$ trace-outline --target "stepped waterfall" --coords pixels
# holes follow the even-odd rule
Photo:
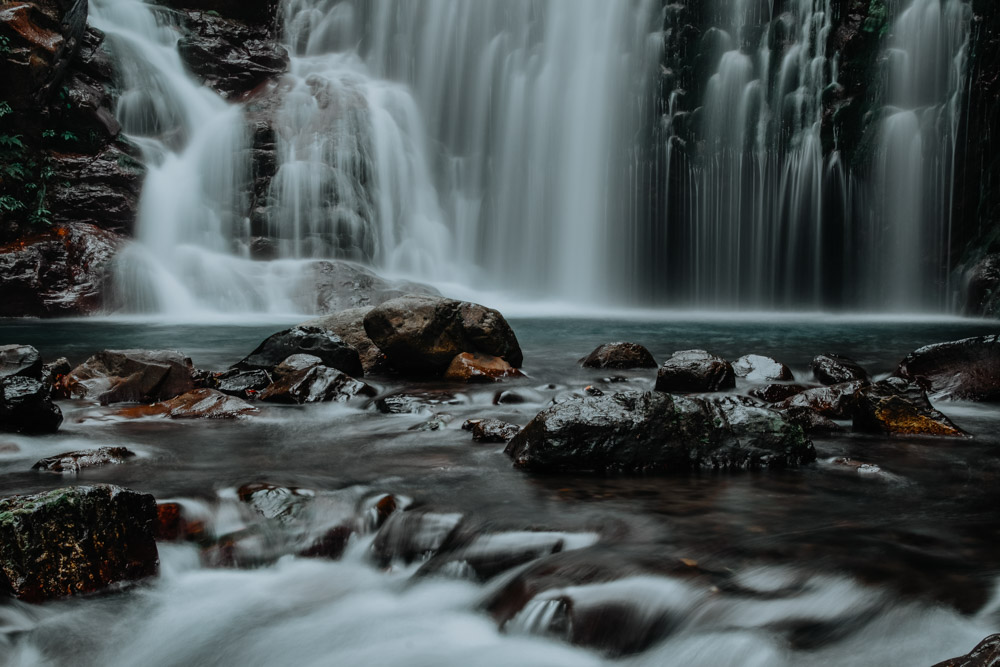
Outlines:
[[[676,33],[689,28],[680,5],[649,1],[458,0],[285,0],[277,16],[292,65],[279,84],[272,118],[277,166],[263,205],[252,206],[248,192],[254,169],[253,132],[242,104],[222,99],[184,72],[170,11],[136,0],[93,0],[92,22],[107,33],[123,73],[118,115],[125,131],[141,147],[150,170],[144,189],[136,243],[120,256],[116,276],[124,309],[145,312],[294,312],[311,263],[328,257],[364,263],[387,275],[575,304],[714,308],[948,311],[953,297],[949,279],[951,195],[969,38],[970,8],[963,0],[917,0],[889,3],[863,156],[846,157],[839,137],[825,135],[841,54],[829,48],[835,4],[832,0],[713,0],[705,4],[696,54],[670,50]],[[251,247],[262,239],[271,251],[266,262],[251,258]]]

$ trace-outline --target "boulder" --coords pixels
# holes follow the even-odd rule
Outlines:
[[[190,391],[194,388],[192,361],[177,351],[167,350],[105,350],[93,356],[69,373],[61,382],[67,394],[80,398],[97,398],[102,405],[124,402],[148,403],[170,399]]]
[[[105,300],[104,287],[107,269],[122,243],[122,236],[87,224],[79,223],[54,227],[43,232],[0,247],[0,317],[49,317],[93,314],[102,308]]]
[[[232,369],[215,378],[209,388],[214,388],[225,394],[248,400],[257,398],[260,392],[272,384],[272,377],[266,370],[260,369],[245,371]]]
[[[858,363],[846,357],[835,354],[823,354],[815,357],[812,361],[812,368],[816,380],[825,385],[831,385],[854,381],[869,382],[871,377]]]
[[[290,376],[298,375],[315,367],[323,365],[322,359],[316,356],[307,354],[296,354],[290,356],[275,367],[273,372],[275,377],[279,380]]]
[[[978,315],[990,317],[1000,317],[1000,253],[986,256],[965,274],[965,313],[969,315]]]
[[[644,347],[636,343],[622,342],[616,342],[598,346],[593,352],[582,361],[582,365],[589,368],[610,369],[622,370],[640,368],[656,368],[657,364],[650,352]]]
[[[302,326],[312,326],[330,331],[338,336],[346,343],[357,350],[365,373],[379,372],[386,369],[385,357],[368,335],[364,328],[364,317],[371,310],[372,306],[347,309],[307,322]]]
[[[1000,401],[1000,335],[990,335],[925,346],[909,354],[898,366],[895,375],[919,383],[938,400]]]
[[[759,383],[779,381],[792,381],[794,377],[790,369],[785,365],[770,357],[753,354],[741,356],[732,366],[737,377],[744,378],[749,381]]]
[[[383,278],[365,266],[344,260],[318,260],[310,264],[302,273],[293,296],[294,303],[305,311],[320,314],[337,314],[349,309],[374,307],[407,295],[425,295],[436,296],[440,293],[430,286],[406,281],[396,281]],[[335,105],[331,105],[331,111],[335,111]]]
[[[735,371],[728,361],[702,350],[688,350],[676,352],[660,366],[657,376],[655,390],[665,392],[688,393],[712,392],[735,388]]]
[[[372,309],[364,318],[364,327],[369,337],[387,356],[390,364],[398,370],[411,373],[439,375],[445,371],[457,355],[464,352],[481,353],[502,358],[514,368],[519,368],[523,361],[523,355],[513,330],[498,311],[477,304],[424,295],[410,295],[388,301]]]
[[[128,458],[136,457],[135,453],[124,447],[102,447],[102,448],[69,452],[46,458],[40,460],[31,467],[34,469],[55,472],[78,472],[83,469],[108,465],[125,463]]]
[[[521,430],[520,426],[496,419],[483,419],[479,420],[472,420],[471,428],[473,440],[486,443],[507,443],[517,435]]]
[[[64,419],[59,407],[52,402],[50,388],[38,380],[21,376],[11,376],[0,381],[0,431],[34,434],[55,433]]]
[[[981,642],[968,654],[937,663],[932,667],[996,667],[1000,662],[1000,634],[995,634],[986,638]]]
[[[791,408],[804,408],[809,409],[825,417],[833,419],[848,419],[853,416],[855,404],[855,394],[867,384],[859,381],[854,381],[827,386],[808,389],[794,395],[774,407],[779,410],[787,410]]]
[[[40,355],[34,347],[26,345],[2,345],[0,349],[0,380],[14,376],[18,376],[41,379],[42,375],[42,360]]]
[[[303,354],[318,357],[324,365],[341,371],[353,377],[362,377],[363,371],[358,352],[339,337],[327,330],[312,326],[301,325],[277,333],[269,337],[248,356],[232,367],[241,370],[251,370],[255,369],[272,370],[292,355]]]
[[[932,407],[924,390],[918,384],[894,377],[859,389],[857,393],[854,415],[854,429],[858,431],[881,433],[889,435],[924,435],[954,437],[967,437],[966,433],[955,425],[943,414]]]
[[[807,390],[806,386],[798,384],[785,384],[774,383],[752,388],[748,393],[750,396],[768,403],[777,403],[788,399],[797,394]]]
[[[463,352],[455,357],[444,373],[444,378],[448,380],[471,383],[480,382],[496,382],[508,377],[522,377],[522,373],[501,358],[480,353]]]
[[[156,503],[152,496],[110,485],[98,485],[65,488],[35,495],[13,496],[0,499],[0,590],[7,589],[24,601],[35,602],[101,590],[114,583],[140,579],[157,574],[158,556],[154,535],[157,519]]]
[[[116,414],[126,418],[156,417],[161,416],[176,419],[234,419],[249,416],[260,412],[257,408],[237,397],[228,395],[214,389],[203,388],[193,390],[165,401],[154,403],[150,405],[141,405],[123,408]]]
[[[344,402],[358,396],[374,397],[377,393],[372,387],[333,368],[321,365],[316,365],[291,372],[280,373],[276,370],[279,379],[260,393],[259,397],[261,401],[280,403],[298,404],[333,401]]]
[[[815,460],[815,450],[799,426],[792,424],[776,411],[747,404],[734,396],[718,399],[683,397],[657,392],[623,392],[615,394],[572,398],[542,411],[509,443],[505,451],[519,468],[535,471],[636,473],[684,473],[704,469],[748,469],[793,467]]]

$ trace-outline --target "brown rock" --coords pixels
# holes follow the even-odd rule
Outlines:
[[[857,390],[854,417],[854,430],[881,433],[889,435],[924,435],[954,437],[965,437],[969,435],[956,426],[944,415],[932,407],[925,392],[916,384],[900,378],[891,378]]]
[[[502,358],[479,353],[471,353],[465,352],[455,356],[445,372],[444,377],[449,380],[472,383],[477,382],[495,382],[507,377],[519,377],[523,375],[518,369],[514,368]]]
[[[315,365],[298,370],[281,372],[276,369],[277,381],[258,394],[261,401],[279,403],[298,404],[333,401],[344,402],[358,396],[374,397],[377,392],[372,387],[333,368],[321,365]],[[295,355],[302,358],[307,355]]]
[[[953,400],[1000,401],[1000,335],[969,338],[957,341],[926,346],[911,353],[901,362],[896,372],[897,376],[916,382],[929,391],[936,399]]]
[[[316,327],[330,331],[337,335],[346,343],[358,351],[365,374],[386,370],[386,361],[385,356],[368,336],[364,328],[364,317],[374,308],[370,306],[343,310],[329,315],[306,322],[303,326],[309,326]]]
[[[35,469],[44,470],[55,472],[77,472],[86,468],[125,463],[128,458],[136,457],[135,453],[124,447],[101,447],[103,448],[69,452],[46,458],[40,460],[31,467]]]
[[[178,419],[235,419],[259,413],[257,408],[236,397],[224,394],[216,390],[203,388],[194,390],[168,400],[148,405],[142,405],[124,408],[118,411],[117,415],[128,418],[136,418],[162,416]]]
[[[656,391],[682,393],[715,392],[735,387],[735,375],[733,367],[728,361],[702,350],[687,350],[674,353],[659,369],[655,387]]]
[[[96,398],[104,405],[121,402],[149,402],[169,399],[194,389],[193,365],[190,359],[175,351],[167,350],[107,350],[92,356],[63,379],[62,385],[68,394],[80,398]]]
[[[610,369],[656,368],[657,364],[650,352],[644,347],[635,343],[623,342],[616,342],[599,346],[587,357],[582,362],[583,367]]]
[[[775,409],[784,410],[797,407],[810,409],[823,416],[833,419],[847,419],[854,415],[855,395],[866,383],[855,381],[822,387],[818,387],[799,392],[777,405]]]
[[[783,384],[774,383],[752,388],[748,393],[750,396],[769,403],[777,403],[787,399],[806,390],[806,386],[798,384]]]

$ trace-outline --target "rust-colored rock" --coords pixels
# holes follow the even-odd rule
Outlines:
[[[259,409],[234,396],[230,396],[216,390],[203,388],[194,390],[168,400],[151,404],[127,407],[117,411],[118,415],[127,418],[137,418],[161,416],[176,419],[235,419],[259,413]]]
[[[148,402],[166,400],[180,395],[194,388],[192,361],[178,352],[170,350],[106,350],[93,356],[69,373],[63,380],[62,384],[67,394],[81,398],[96,398],[104,405],[123,402]]]
[[[954,424],[944,415],[932,407],[925,392],[919,385],[900,378],[888,379],[857,390],[854,418],[854,430],[895,435],[920,435],[954,437],[965,437],[969,435]]]
[[[900,364],[896,372],[897,376],[919,383],[937,399],[952,400],[1000,401],[1000,335],[992,335],[969,338],[956,341],[925,346],[909,354]]]
[[[444,377],[449,380],[472,383],[479,382],[496,382],[508,377],[519,377],[523,375],[520,371],[501,358],[480,353],[471,353],[465,352],[455,356],[445,372]]]
[[[808,408],[827,418],[836,419],[847,419],[852,417],[854,413],[855,395],[866,383],[855,381],[814,388],[799,392],[775,406],[778,410],[786,410],[790,408]]]

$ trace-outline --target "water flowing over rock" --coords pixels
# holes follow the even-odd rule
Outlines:
[[[740,357],[732,366],[737,377],[744,378],[751,382],[791,381],[795,378],[788,367],[772,358],[760,355],[752,354]]]
[[[515,334],[508,323],[498,311],[476,304],[437,297],[414,295],[392,300],[376,307],[364,316],[364,324],[367,334],[386,355],[391,365],[398,370],[419,374],[440,374],[446,370],[456,356],[464,352],[479,353],[500,357],[516,369],[522,365],[523,356]]]
[[[1000,634],[995,634],[986,638],[966,655],[937,663],[932,667],[993,667],[1000,662]]]
[[[63,421],[62,411],[51,401],[51,389],[39,380],[21,376],[12,376],[0,380],[0,431],[16,432],[32,434],[55,433]]]
[[[855,381],[866,382],[870,380],[869,374],[855,361],[846,357],[835,354],[823,354],[815,357],[812,361],[813,374],[818,381],[825,385],[832,385]]]
[[[993,254],[984,258],[969,270],[965,277],[965,288],[964,309],[966,314],[993,317],[1000,317],[1000,254]]]
[[[955,425],[944,415],[932,407],[925,392],[919,385],[900,378],[891,378],[859,389],[855,396],[854,423],[855,430],[897,435],[921,435],[955,437],[967,437],[967,433]]]
[[[237,419],[258,413],[259,409],[242,400],[212,389],[203,388],[190,391],[161,402],[123,408],[116,413],[125,418],[166,417],[174,419]]]
[[[617,342],[602,345],[597,348],[581,362],[584,367],[609,369],[657,368],[655,360],[646,348],[635,343]]]
[[[245,370],[259,369],[273,370],[290,356],[301,354],[318,357],[323,364],[354,377],[363,376],[363,370],[357,350],[346,343],[337,335],[318,327],[301,325],[277,333],[269,337],[248,356],[233,366],[238,369]]]
[[[42,459],[35,463],[31,468],[61,473],[78,472],[82,469],[124,463],[127,459],[135,457],[135,453],[124,447],[103,447],[98,449],[69,452]]]
[[[104,405],[123,402],[135,402],[148,403],[169,399],[194,389],[192,361],[178,352],[170,350],[107,350],[94,355],[63,378],[62,384],[69,395],[81,398],[96,398]]]
[[[720,399],[688,398],[661,393],[624,392],[615,394],[571,399],[541,411],[509,444],[506,451],[517,467],[537,471],[617,472],[630,473],[685,473],[703,469],[747,469],[792,467],[815,460],[815,451],[800,427],[790,424],[777,412],[764,408],[750,406],[730,397]]]
[[[115,583],[140,579],[157,574],[158,556],[154,536],[157,514],[153,496],[113,486],[99,485],[66,488],[30,496],[11,496],[0,500],[0,591],[5,588],[22,600],[34,602],[97,591]]]
[[[704,350],[688,350],[676,352],[661,365],[657,375],[656,391],[687,393],[720,391],[735,388],[735,373],[731,363]]]
[[[394,562],[409,563],[426,558],[441,549],[455,532],[463,518],[463,514],[414,510],[393,513],[378,532],[371,548],[371,556],[375,563],[381,567],[385,567]]]
[[[911,353],[901,362],[896,372],[898,376],[919,383],[937,399],[952,400],[994,401],[1000,400],[1000,335],[971,338],[926,346]]]

